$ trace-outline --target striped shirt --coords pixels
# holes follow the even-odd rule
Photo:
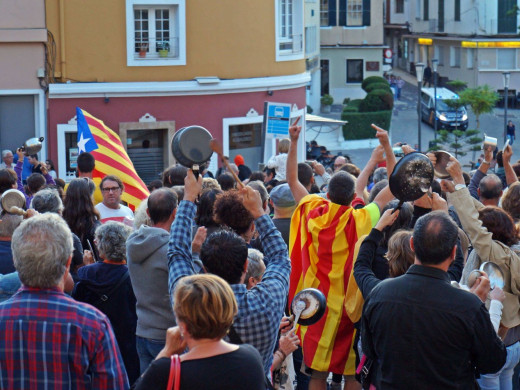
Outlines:
[[[42,289],[24,287],[10,299],[0,304],[0,333],[2,339],[0,345],[0,388],[5,389],[129,389],[126,371],[110,324],[106,316],[92,306],[75,301],[57,289]]]

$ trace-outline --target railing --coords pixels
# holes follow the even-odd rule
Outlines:
[[[146,59],[169,58],[179,58],[179,38],[175,37],[167,40],[151,39],[142,39],[140,40],[136,39],[135,44],[135,52],[134,57],[137,59]]]
[[[290,38],[286,38],[280,39],[279,50],[285,54],[289,54],[301,53],[303,50],[303,39],[302,34],[295,34],[290,36]]]

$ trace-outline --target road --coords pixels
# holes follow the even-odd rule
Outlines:
[[[392,143],[401,142],[405,142],[411,145],[416,145],[418,141],[417,90],[417,86],[407,83],[403,89],[401,99],[395,102],[390,130],[390,134]],[[500,149],[503,145],[504,108],[495,108],[493,113],[481,115],[480,122],[480,132],[498,139],[498,145]],[[360,149],[358,150],[349,150],[345,152],[352,158],[353,162],[362,169],[370,157],[371,149]],[[422,149],[427,150],[429,142],[434,139],[434,130],[428,124],[421,122],[421,137]],[[516,126],[520,126],[520,110],[516,109],[508,109],[508,120],[512,120]],[[520,159],[520,141],[516,141],[513,146],[513,161]],[[474,114],[468,108],[469,124],[469,129],[476,129],[476,122]],[[465,156],[460,158],[461,164],[468,164],[472,158],[472,153],[469,153]],[[477,151],[476,158],[480,155]]]

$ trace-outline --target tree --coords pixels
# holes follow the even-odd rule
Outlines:
[[[467,82],[466,82],[459,80],[453,80],[446,83],[446,84],[449,88],[450,89],[455,92],[458,92],[467,87]]]
[[[444,150],[454,154],[455,158],[466,155],[470,151],[474,152],[480,150],[483,139],[477,135],[479,135],[480,131],[476,129],[472,130],[463,131],[459,130],[454,130],[450,132],[447,130],[440,130],[437,132],[438,136],[434,142],[434,146],[429,149],[431,150]]]
[[[483,114],[492,112],[496,104],[499,99],[499,95],[494,91],[487,85],[483,85],[475,88],[467,88],[460,93],[460,100],[466,105],[470,106],[472,111],[476,118],[476,127],[478,131],[480,127],[480,115]]]

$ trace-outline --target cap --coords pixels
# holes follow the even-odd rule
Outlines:
[[[293,196],[289,186],[286,182],[273,188],[270,193],[270,197],[275,207],[291,207],[296,205],[296,203]]]

